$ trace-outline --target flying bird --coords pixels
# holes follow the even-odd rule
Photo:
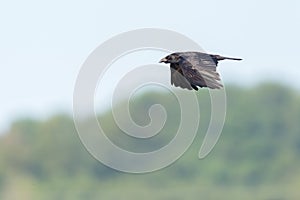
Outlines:
[[[219,89],[224,86],[219,82],[221,81],[219,73],[216,70],[219,61],[224,60],[243,60],[239,58],[224,57],[223,56],[198,52],[177,52],[169,55],[161,59],[159,63],[170,63],[171,75],[171,84],[177,87],[185,88],[189,90],[198,90],[198,87],[202,88],[203,87],[207,87],[213,89]]]

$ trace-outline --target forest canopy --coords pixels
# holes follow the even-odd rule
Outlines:
[[[201,144],[210,118],[210,102],[207,90],[201,90],[198,94],[201,117],[200,128],[195,140],[189,150],[175,163],[157,172],[139,175],[135,175],[118,172],[107,167],[96,160],[86,151],[77,134],[72,117],[67,114],[58,114],[46,120],[33,119],[29,116],[15,121],[7,133],[0,135],[0,199],[91,199],[197,199],[201,198],[224,199],[295,199],[299,197],[300,177],[300,97],[299,92],[280,85],[268,84],[263,84],[250,88],[241,88],[230,86],[226,88],[227,100],[227,114],[224,128],[219,141],[211,153],[204,160],[199,160],[197,156]],[[129,149],[135,148],[142,152],[161,147],[173,137],[172,133],[177,130],[180,110],[169,94],[154,92],[150,92],[137,97],[131,105],[132,117],[138,124],[146,124],[150,121],[147,115],[149,107],[155,103],[160,103],[166,108],[168,116],[165,128],[157,138],[153,138],[150,143],[135,141],[126,141],[131,139],[124,137],[114,122],[110,111],[98,117],[104,123],[109,137],[119,145]]]

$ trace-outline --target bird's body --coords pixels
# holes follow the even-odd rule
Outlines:
[[[208,54],[200,52],[176,52],[178,53],[173,53],[167,56],[159,62],[170,63],[171,73],[171,84],[177,87],[185,88],[191,90],[193,89],[198,91],[198,87],[202,88],[203,87],[207,87],[213,89],[219,89],[224,86],[220,83],[220,76],[216,70],[217,64],[218,66],[218,61],[227,59],[232,60],[242,60],[238,58],[233,58],[225,57],[218,55]]]

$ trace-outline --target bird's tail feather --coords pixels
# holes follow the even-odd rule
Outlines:
[[[235,60],[239,61],[243,59],[239,58],[237,58],[229,57],[219,56],[218,54],[217,59],[218,60],[226,60],[224,59],[231,60]]]
[[[223,57],[223,59],[234,60],[239,60],[237,61],[243,60],[241,58],[237,58],[227,57]]]

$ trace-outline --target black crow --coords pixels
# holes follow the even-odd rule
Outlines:
[[[199,52],[177,52],[171,54],[160,60],[160,63],[170,63],[171,75],[171,84],[177,87],[185,88],[191,90],[193,89],[198,91],[198,87],[202,88],[203,87],[207,87],[213,89],[219,89],[224,86],[220,83],[220,78],[219,74],[216,70],[217,65],[218,61],[227,59],[232,60],[243,60],[239,58],[222,57],[224,56],[210,54]]]

